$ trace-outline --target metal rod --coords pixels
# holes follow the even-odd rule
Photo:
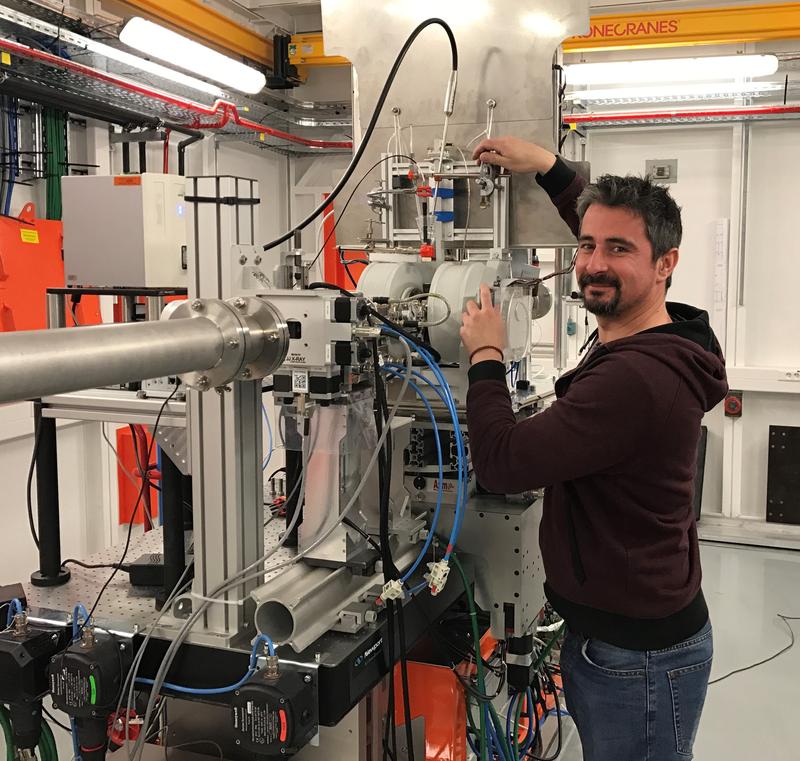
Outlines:
[[[138,142],[139,154],[139,173],[142,174],[146,173],[147,169],[147,144],[144,142]]]
[[[131,323],[135,321],[136,317],[136,296],[126,295],[120,298],[120,302],[122,311],[122,323]]]
[[[740,187],[739,204],[739,220],[740,228],[738,253],[739,257],[738,283],[737,306],[744,306],[745,277],[747,232],[747,216],[748,190],[750,170],[750,124],[744,124],[742,130]]]
[[[47,293],[46,297],[47,319],[47,327],[53,329],[66,327],[66,296],[62,293]]]
[[[164,308],[164,297],[160,296],[148,296],[146,299],[146,319],[152,321],[160,319],[161,314]]]
[[[556,369],[560,375],[566,366],[567,360],[566,353],[567,343],[565,339],[566,322],[565,317],[564,290],[563,280],[565,276],[560,276],[557,280],[554,289],[554,357]],[[559,247],[555,249],[555,271],[562,271],[567,265],[567,249]]]
[[[0,403],[18,401],[91,388],[190,372],[214,367],[223,355],[224,343],[220,330],[210,319],[199,317],[163,321],[91,326],[62,330],[19,331],[0,335]]]
[[[32,585],[43,587],[58,586],[69,580],[70,572],[61,569],[61,556],[57,447],[56,420],[51,418],[43,418],[41,414],[41,402],[36,402],[34,410],[37,432],[35,443],[36,478],[39,551],[39,570],[31,575]]]

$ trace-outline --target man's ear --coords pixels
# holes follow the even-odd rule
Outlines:
[[[658,282],[666,281],[673,273],[677,266],[679,259],[679,252],[678,248],[672,248],[658,259],[656,263],[656,269]]]

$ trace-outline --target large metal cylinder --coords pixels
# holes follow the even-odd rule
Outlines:
[[[0,335],[0,403],[12,402],[108,385],[172,375],[213,367],[223,355],[223,334],[211,320],[201,318],[91,326],[77,328],[13,332]]]
[[[259,632],[269,635],[275,644],[288,644],[299,653],[331,629],[354,632],[361,628],[361,623],[348,620],[340,614],[351,604],[362,601],[370,591],[379,591],[383,583],[383,574],[363,576],[355,575],[345,566],[334,569],[297,564],[250,593],[256,603],[255,624]],[[395,561],[399,568],[407,567],[413,560],[418,550],[415,546],[406,545],[404,550],[396,554]]]

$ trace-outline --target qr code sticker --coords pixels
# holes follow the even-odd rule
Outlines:
[[[292,376],[292,389],[293,393],[308,393],[309,387],[309,382],[308,373],[305,371],[293,371]]]

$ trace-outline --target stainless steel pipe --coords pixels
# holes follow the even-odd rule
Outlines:
[[[0,403],[18,401],[91,388],[184,373],[214,367],[224,355],[224,339],[222,331],[211,319],[200,318],[91,326],[67,329],[24,331],[0,334]]]
[[[255,623],[258,632],[269,635],[275,644],[288,644],[299,653],[330,630],[357,632],[364,622],[349,620],[341,615],[351,604],[363,601],[370,592],[378,593],[383,585],[383,577],[381,573],[370,576],[357,576],[344,566],[335,569],[312,567],[298,563],[251,592],[251,597],[256,602]],[[418,551],[417,546],[407,545],[396,556],[395,561],[400,569],[411,564]]]

